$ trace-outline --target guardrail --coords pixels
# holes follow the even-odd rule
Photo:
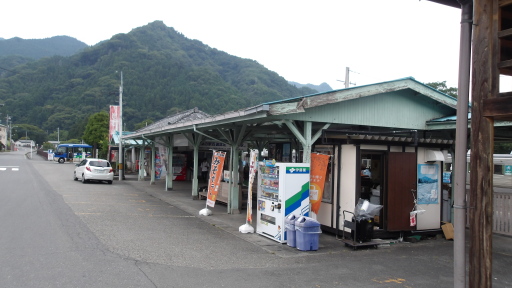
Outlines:
[[[37,150],[37,154],[47,159],[48,157],[48,153],[45,151],[41,150]]]
[[[494,192],[493,206],[493,231],[494,233],[512,236],[512,194],[508,193],[504,193]]]

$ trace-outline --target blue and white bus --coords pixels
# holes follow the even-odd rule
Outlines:
[[[59,144],[56,149],[53,156],[53,160],[59,163],[65,163],[66,161],[73,162],[75,158],[81,159],[85,153],[85,157],[90,157],[93,147],[87,144]]]

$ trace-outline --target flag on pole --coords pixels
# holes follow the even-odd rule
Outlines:
[[[222,177],[223,171],[224,162],[226,153],[219,151],[213,151],[211,166],[210,173],[207,198],[207,206],[214,207],[220,185],[220,181]]]
[[[252,224],[252,202],[253,184],[257,168],[257,162],[258,150],[253,149],[250,153],[249,170],[248,194],[247,207],[247,219],[246,219],[248,223]]]
[[[312,153],[311,156],[310,186],[310,195],[311,211],[318,214],[323,196],[324,186],[327,174],[327,169],[330,157],[330,155],[320,154],[316,153]]]

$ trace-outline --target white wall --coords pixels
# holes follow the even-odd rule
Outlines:
[[[335,228],[336,222],[331,224],[331,218],[333,215],[336,220],[336,208],[337,198],[340,197],[340,203],[339,228],[342,229],[343,219],[343,210],[353,212],[355,207],[356,199],[356,176],[359,175],[359,171],[356,167],[356,155],[357,147],[351,144],[346,145],[342,145],[342,151],[336,151],[334,158],[335,168],[333,180],[337,183],[340,181],[340,196],[335,189],[333,195],[332,204],[326,203],[322,203],[317,219],[321,224],[330,227]],[[427,211],[417,216],[417,223],[416,230],[440,229],[441,214],[442,192],[441,188],[442,176],[441,172],[442,168],[441,162],[427,162],[438,164],[439,172],[438,192],[439,200],[438,204],[420,204],[421,208]],[[425,161],[425,148],[419,147],[418,151],[417,164],[428,164]],[[387,146],[361,145],[361,149],[370,150],[387,150]],[[401,146],[390,146],[390,152],[401,152],[403,151]],[[405,152],[415,152],[415,147],[406,147]],[[341,162],[338,166],[338,158],[336,155],[341,152]],[[336,168],[339,167],[341,177],[339,180]],[[347,220],[351,220],[351,214],[346,214]]]
[[[354,212],[356,201],[355,196],[356,198],[356,176],[358,176],[360,172],[356,167],[359,167],[356,162],[357,162],[356,155],[356,146],[351,144],[347,145],[342,145],[341,156],[341,163],[340,167],[341,169],[340,204],[340,208],[339,223],[343,224],[343,210]],[[351,220],[351,214],[346,214],[347,220]]]

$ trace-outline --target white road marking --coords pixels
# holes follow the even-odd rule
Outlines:
[[[5,171],[9,168],[11,168],[11,171],[19,171],[19,166],[0,166],[0,171]]]

